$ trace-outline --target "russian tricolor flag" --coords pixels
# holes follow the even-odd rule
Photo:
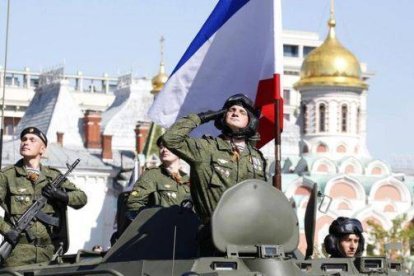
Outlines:
[[[274,136],[275,119],[274,114],[274,103],[277,98],[279,103],[279,127],[282,128],[283,116],[280,92],[280,76],[283,64],[281,5],[279,0],[220,0],[217,5],[178,63],[164,87],[149,110],[149,116],[156,123],[167,128],[179,118],[188,114],[220,109],[227,98],[237,93],[242,93],[250,97],[262,111],[259,130],[262,140],[258,143],[259,147],[270,141]],[[215,134],[213,125],[209,124],[208,130],[205,126],[196,129],[195,134]]]

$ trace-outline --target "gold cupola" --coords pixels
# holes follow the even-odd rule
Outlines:
[[[161,37],[160,41],[161,47],[161,60],[160,64],[159,73],[155,76],[152,79],[152,86],[153,88],[151,92],[153,94],[158,94],[162,89],[164,85],[167,81],[168,80],[168,76],[165,72],[165,66],[163,60],[163,50],[164,46],[163,44],[165,40],[164,37]]]
[[[305,58],[301,68],[300,76],[300,80],[294,84],[295,89],[299,90],[306,87],[336,86],[360,88],[361,89],[367,89],[368,85],[362,80],[362,76],[360,64],[357,58],[336,39],[335,28],[336,24],[334,16],[333,2],[332,1],[331,10],[331,15],[328,23],[329,31],[327,37],[322,45],[310,52],[308,56]]]

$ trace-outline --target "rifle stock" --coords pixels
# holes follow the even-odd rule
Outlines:
[[[19,235],[26,230],[30,223],[47,203],[47,199],[45,196],[41,195],[22,215],[17,222],[13,228]],[[59,188],[68,175],[70,174],[80,161],[80,159],[76,159],[74,163],[71,164],[65,174],[61,174],[52,181],[51,185],[54,187]],[[0,246],[0,263],[1,265],[4,261],[10,254],[14,246],[4,239]]]

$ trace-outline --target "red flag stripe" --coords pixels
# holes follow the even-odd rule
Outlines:
[[[279,119],[278,121],[281,132],[283,128],[283,100],[281,96],[280,89],[280,74],[274,74],[273,78],[269,79],[262,80],[259,82],[256,97],[255,106],[261,109],[261,116],[259,122],[259,127],[260,141],[255,145],[259,148],[261,147],[270,141],[275,137],[274,133],[275,123],[274,117],[275,111],[275,100],[280,98],[279,104],[277,108],[279,108]]]

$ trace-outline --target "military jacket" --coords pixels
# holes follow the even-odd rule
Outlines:
[[[192,114],[179,120],[169,128],[163,136],[164,145],[174,153],[188,163],[191,167],[190,182],[191,180],[191,193],[195,209],[203,221],[207,222],[211,216],[220,198],[224,191],[235,184],[247,179],[259,179],[266,180],[265,172],[266,166],[265,160],[261,152],[247,143],[245,149],[240,154],[239,158],[235,159],[232,147],[230,142],[219,137],[214,138],[205,136],[202,138],[193,138],[189,137],[189,133],[201,123],[200,118],[195,114]]]
[[[181,177],[180,182],[176,181],[162,165],[160,167],[147,170],[137,181],[134,185],[133,189],[130,194],[127,201],[127,207],[129,211],[136,211],[145,206],[152,206],[156,205],[164,207],[169,207],[173,205],[179,205],[184,199],[188,199],[190,196],[189,176],[180,170]]]
[[[7,215],[0,220],[0,232],[4,233],[11,229],[11,219],[17,220],[31,205],[41,194],[43,188],[61,174],[57,169],[46,166],[40,166],[40,176],[34,184],[26,177],[28,176],[23,164],[23,160],[19,160],[15,165],[4,168],[0,173],[0,204],[6,211]],[[50,244],[54,227],[35,220],[28,229],[31,235],[36,238],[38,243],[43,245]],[[67,180],[61,184],[68,194],[68,205],[76,209],[83,207],[87,201],[87,197],[85,193],[79,189],[69,181]],[[63,208],[56,204],[48,202],[42,210],[45,213],[53,216],[57,214],[58,208]],[[23,233],[20,241],[25,238]]]

